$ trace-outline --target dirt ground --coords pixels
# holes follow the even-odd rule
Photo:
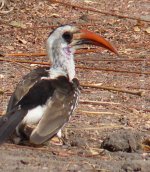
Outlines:
[[[9,10],[14,5],[13,11],[5,13],[8,8],[4,6],[0,14],[0,54],[4,53],[8,54],[17,53],[30,53],[45,52],[45,42],[49,33],[52,31],[52,26],[58,26],[64,24],[74,24],[101,34],[115,46],[119,53],[119,57],[103,49],[92,53],[82,53],[76,54],[76,68],[77,76],[82,84],[97,84],[97,86],[111,87],[118,88],[125,91],[130,91],[130,93],[90,87],[82,87],[79,105],[70,121],[63,130],[63,134],[66,141],[66,145],[55,145],[51,143],[44,146],[38,147],[15,145],[8,142],[0,146],[0,171],[13,171],[24,172],[28,171],[37,172],[45,171],[49,172],[66,171],[71,172],[88,171],[99,172],[103,171],[116,172],[148,172],[150,168],[150,12],[150,4],[149,0],[137,0],[139,1],[123,0],[119,1],[115,0],[82,0],[62,1],[80,7],[94,9],[113,14],[117,14],[128,17],[119,17],[108,14],[104,14],[94,11],[52,2],[53,1],[32,0],[34,1],[27,0],[23,1],[15,0],[7,3]],[[46,56],[12,56],[7,55],[0,58],[0,113],[2,116],[5,112],[9,98],[21,77],[40,65],[39,63],[47,62]],[[33,64],[17,62],[13,62],[14,60],[34,62],[38,64]],[[139,20],[133,19],[129,17],[139,18]],[[11,63],[6,61],[11,59]],[[84,68],[89,66],[89,69]]]

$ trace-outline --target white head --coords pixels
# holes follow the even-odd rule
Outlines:
[[[78,45],[85,44],[92,44],[101,46],[106,48],[116,53],[117,53],[115,49],[110,45],[110,43],[103,38],[89,31],[85,30],[79,30],[77,27],[69,25],[65,25],[55,29],[50,35],[47,41],[47,48],[48,56],[51,62],[52,62],[52,66],[50,70],[50,76],[51,78],[55,78],[61,75],[68,77],[70,81],[75,77],[75,72],[74,55],[75,49],[81,47]]]
[[[73,38],[73,33],[76,32],[76,28],[72,26],[66,25],[61,27],[60,27],[53,31],[50,35],[47,41],[47,47],[48,55],[52,63],[53,64],[51,69],[50,70],[50,77],[53,78],[57,77],[60,75],[68,76],[70,80],[71,81],[75,76],[75,71],[74,56],[75,48],[71,46],[70,45],[71,42]]]

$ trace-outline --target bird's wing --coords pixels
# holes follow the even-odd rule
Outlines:
[[[24,77],[22,81],[17,85],[16,89],[10,99],[7,110],[6,114],[1,117],[0,120],[0,144],[12,134],[19,123],[20,123],[27,113],[29,109],[33,108],[39,105],[41,102],[41,101],[38,100],[42,100],[42,104],[46,102],[48,96],[51,96],[53,90],[51,86],[47,81],[41,80],[41,77],[46,77],[48,72],[45,70],[48,70],[48,68],[38,68],[32,71]],[[43,88],[45,83],[46,82],[46,87],[44,90]],[[39,92],[40,89],[40,95],[36,94],[37,93]],[[45,93],[48,91],[49,93],[50,94]],[[35,97],[34,93],[35,94],[37,95]],[[46,94],[47,97],[45,97]],[[48,86],[48,90],[47,89]]]
[[[9,101],[7,108],[7,112],[11,111],[18,102],[29,92],[30,88],[34,86],[34,84],[40,80],[42,76],[43,77],[47,77],[48,75],[48,71],[46,71],[50,68],[45,67],[39,68],[35,69],[30,72],[29,74],[25,75],[21,81],[20,81],[16,87],[16,88]]]
[[[40,144],[46,141],[56,135],[58,131],[62,128],[65,123],[68,122],[69,118],[72,113],[74,109],[73,104],[72,106],[74,99],[74,90],[71,91],[71,90],[67,93],[66,91],[64,92],[61,91],[56,89],[54,93],[52,98],[47,102],[48,107],[45,112],[42,118],[35,129],[33,131],[31,134],[30,138],[30,142],[34,143],[35,144]]]
[[[25,116],[27,114],[28,110],[35,108],[40,105],[46,105],[48,102],[48,107],[46,111],[45,112],[44,116],[39,124],[35,129],[31,138],[35,138],[39,141],[35,141],[39,144],[45,141],[49,138],[56,134],[59,129],[67,122],[69,117],[68,114],[70,106],[70,104],[69,104],[73,98],[74,94],[74,85],[68,81],[69,80],[65,77],[60,77],[59,79],[55,79],[51,80],[47,79],[41,79],[36,82],[35,83],[29,90],[14,106],[8,113],[2,117],[4,118],[0,120],[0,144],[12,134],[17,126],[22,120]],[[5,116],[7,120],[3,123]],[[37,139],[37,138],[38,135],[40,139]]]
[[[14,131],[17,126],[23,119],[28,112],[28,110],[35,108],[40,105],[44,105],[48,99],[48,98],[52,97],[53,93],[55,89],[51,84],[51,81],[47,80],[40,80],[34,84],[33,87],[31,87],[27,93],[12,109],[0,118],[0,143],[1,143],[11,135]]]
[[[17,126],[23,119],[28,112],[28,110],[35,108],[40,105],[44,105],[48,99],[48,98],[52,97],[53,93],[55,89],[51,84],[52,83],[48,80],[40,80],[34,84],[33,87],[30,88],[26,95],[24,95],[20,101],[8,112],[1,118],[0,119],[0,143],[1,143],[11,135],[14,131]]]

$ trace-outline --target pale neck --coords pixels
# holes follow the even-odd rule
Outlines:
[[[60,76],[64,76],[69,78],[70,81],[72,81],[72,80],[75,76],[75,71],[74,56],[72,51],[70,49],[68,52],[68,46],[66,50],[66,48],[62,48],[59,52],[58,49],[53,49],[53,51],[51,51],[51,58],[49,59],[52,59],[52,63],[53,63],[50,69],[50,78],[54,79]]]

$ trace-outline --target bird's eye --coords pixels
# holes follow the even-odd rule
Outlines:
[[[62,36],[65,40],[67,43],[71,43],[73,36],[73,34],[69,32],[65,32]]]

